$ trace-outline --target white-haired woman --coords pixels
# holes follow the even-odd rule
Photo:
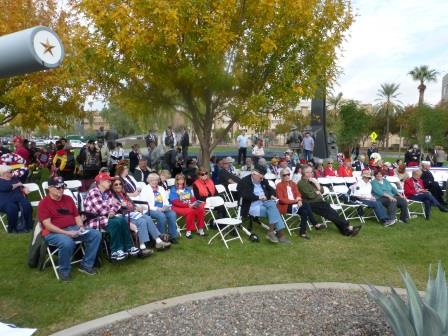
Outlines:
[[[18,179],[17,177],[13,177],[11,167],[4,165],[0,165],[0,212],[6,213],[8,224],[8,233],[12,233],[19,232],[19,229],[25,230],[27,232],[32,230],[32,206],[25,196],[29,192]],[[17,228],[19,213],[21,211],[24,221],[25,227],[21,228]]]
[[[171,243],[177,244],[178,234],[176,220],[177,217],[174,211],[172,211],[165,189],[161,186],[159,186],[159,176],[154,173],[148,174],[147,183],[148,183],[141,191],[139,198],[142,201],[148,202],[149,206],[149,214],[152,219],[156,221],[158,230],[162,233],[166,233],[166,226],[168,226],[168,232],[171,237]]]

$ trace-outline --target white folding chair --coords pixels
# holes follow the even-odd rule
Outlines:
[[[4,213],[0,213],[0,221],[6,233],[7,231],[8,233],[7,229],[8,225],[7,224],[6,214]]]
[[[343,185],[333,185],[333,192],[329,193],[332,204],[332,208],[342,214],[344,218],[348,221],[354,219],[356,219],[363,223],[365,222],[358,212],[360,208],[364,206],[361,204],[348,204],[344,202],[341,202],[340,197],[341,195],[345,195],[348,197],[349,188],[345,184]]]
[[[230,197],[232,202],[236,202],[238,203],[234,198],[234,193],[236,194],[238,193],[237,188],[237,183],[231,183],[233,184],[228,184],[229,195]]]
[[[46,196],[46,192],[48,189],[48,183],[49,182],[45,181],[43,183],[42,181],[42,185],[41,183],[42,187],[43,195]]]
[[[352,173],[353,177],[354,177],[356,178],[361,177],[362,172],[360,171],[352,171]]]
[[[206,207],[213,209],[220,206],[225,206],[228,217],[226,218],[221,218],[217,219],[212,211],[210,211],[214,221],[217,225],[218,232],[209,240],[208,245],[210,245],[213,240],[218,237],[221,237],[222,240],[227,249],[229,248],[227,243],[231,241],[239,239],[242,244],[244,240],[242,240],[238,230],[238,225],[242,224],[242,219],[232,218],[230,215],[226,206],[223,198],[219,196],[215,196],[213,197],[208,197],[206,200]],[[226,240],[226,236],[232,232],[235,232],[236,236]]]
[[[352,176],[353,177],[345,177],[343,178],[345,183],[348,187],[351,185],[355,184],[357,181],[356,177]]]
[[[273,180],[277,179],[277,175],[276,175],[272,173],[269,172],[264,175],[264,179],[269,180]]]
[[[38,184],[34,183],[27,183],[23,185],[23,186],[28,189],[30,194],[33,193],[35,193],[39,195],[39,200],[30,202],[33,207],[37,207],[41,199],[42,201],[43,197],[43,196]]]
[[[407,199],[408,203],[408,212],[409,218],[416,218],[420,215],[424,217],[425,216],[424,207],[424,203],[419,201]],[[395,183],[391,183],[392,186],[396,189],[402,194],[403,194],[403,190],[398,189]]]
[[[229,194],[226,189],[223,185],[219,184],[218,183],[215,187],[218,194],[218,195],[222,196],[225,202],[225,204],[226,208],[231,209],[235,209],[239,206],[238,205],[237,201],[234,201],[232,195],[228,195],[232,193],[230,192]]]
[[[334,176],[330,176],[329,179],[331,184],[334,190],[334,186],[339,185],[346,185],[345,179],[344,177]]]
[[[57,279],[60,280],[58,270],[59,266],[56,262],[57,255],[60,249],[56,247],[47,243],[47,249],[46,247],[47,254],[47,258],[44,263],[44,269],[50,261],[50,263]],[[80,253],[80,258],[71,261],[71,265],[72,264],[80,263],[83,259],[85,253],[83,245],[81,241],[75,241],[76,246],[73,253],[72,258]],[[42,225],[39,221],[35,227],[34,232],[34,236],[41,234],[42,229]]]

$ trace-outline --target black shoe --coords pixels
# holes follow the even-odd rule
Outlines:
[[[58,271],[59,279],[62,282],[70,282],[71,280],[71,279],[69,274],[64,274]]]
[[[169,241],[173,244],[179,244],[179,242],[177,238],[173,238]]]
[[[357,213],[361,218],[364,214],[364,210],[361,206],[356,208]]]
[[[448,212],[448,209],[444,207],[440,207],[439,210],[442,212]]]
[[[97,273],[96,269],[94,267],[90,268],[88,268],[82,265],[81,264],[78,268],[79,271],[85,274],[90,275],[96,275]]]
[[[363,226],[354,226],[350,234],[348,234],[352,237],[355,237],[360,231],[362,227]]]
[[[326,229],[327,227],[327,225],[322,223],[320,223],[314,226],[315,230],[319,230]]]
[[[306,240],[310,240],[310,237],[306,234],[299,234],[299,237]]]

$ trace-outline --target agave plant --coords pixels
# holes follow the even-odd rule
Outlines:
[[[386,295],[373,286],[369,285],[370,291],[368,291],[369,296],[379,305],[384,314],[389,325],[396,336],[448,336],[448,294],[444,269],[439,261],[437,273],[435,279],[432,277],[430,265],[429,276],[425,296],[421,298],[413,280],[408,271],[400,271],[401,277],[405,285],[407,293],[407,304],[398,294],[392,287],[390,295]]]

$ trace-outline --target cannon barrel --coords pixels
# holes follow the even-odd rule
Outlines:
[[[61,64],[64,57],[64,48],[60,39],[56,33],[48,27],[41,26],[37,26],[28,29],[2,36],[0,36],[0,78],[11,77],[28,73],[56,68]]]

